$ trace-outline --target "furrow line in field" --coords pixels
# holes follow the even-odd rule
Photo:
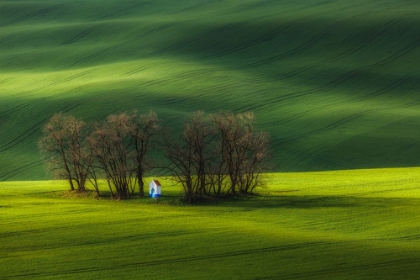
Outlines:
[[[387,238],[387,240],[394,240],[396,241],[405,240],[403,241],[407,240],[409,241],[420,240],[420,234],[416,235],[414,235],[398,237],[394,238]],[[380,239],[378,240],[382,240],[384,239]]]
[[[20,18],[7,22],[2,22],[0,19],[0,27],[2,27],[10,25],[27,20],[38,16],[42,16],[44,14],[51,12],[60,7],[61,7],[65,6],[64,2],[63,4],[59,4],[39,10],[35,12],[24,16],[25,17]]]
[[[200,39],[204,38],[208,38],[214,36],[216,36],[222,32],[235,28],[237,26],[241,23],[244,23],[242,22],[237,22],[233,23],[229,23],[220,27],[217,27],[205,33],[205,35],[201,36]]]
[[[291,99],[299,98],[302,97],[319,92],[321,92],[321,89],[313,89],[303,92],[297,92],[283,95],[270,98],[266,100],[267,104],[278,104],[281,102]]]
[[[274,124],[278,125],[281,124],[283,125],[292,122],[296,121],[301,118],[320,111],[325,111],[325,109],[332,108],[338,106],[343,105],[342,102],[338,102],[334,103],[330,103],[326,105],[320,106],[294,114],[293,117],[291,117],[287,119],[278,120],[275,122],[267,123],[267,125],[269,125],[273,126]],[[261,106],[267,107],[268,106],[272,106],[272,104],[265,104]]]
[[[271,0],[267,0],[269,1],[262,1],[246,3],[245,5],[245,3],[237,7],[237,11],[246,11],[253,10],[256,8],[263,7],[261,6],[271,5],[273,1]],[[290,12],[290,10],[287,10],[287,12]],[[301,7],[297,8],[300,9],[301,9]]]
[[[393,266],[400,264],[412,264],[414,265],[419,263],[420,259],[414,257],[412,258],[407,258],[382,262],[375,262],[367,264],[349,264],[345,262],[340,265],[336,265],[336,267],[317,270],[311,270],[306,272],[286,273],[277,275],[273,277],[260,277],[255,279],[265,280],[274,279],[305,279],[324,276],[321,278],[326,279],[335,276],[342,271],[351,271],[366,270],[374,268]],[[357,278],[356,274],[354,278]]]
[[[398,106],[394,106],[394,108],[407,108],[411,107],[418,106],[420,105],[420,98],[419,100],[411,102],[408,102],[404,104],[402,104]]]
[[[325,127],[307,132],[300,135],[289,138],[283,139],[280,144],[286,144],[295,141],[300,138],[308,135],[321,132],[332,129],[362,116],[369,112],[378,111],[378,110],[371,109],[367,110],[352,115],[338,121]],[[328,107],[332,107],[340,104],[338,101],[337,103],[324,106],[310,110],[304,112],[291,119],[277,122],[275,123],[284,124],[293,121],[297,118],[302,117],[310,113],[322,110]],[[380,93],[386,92],[393,89],[398,87],[410,78],[403,78],[399,81],[393,83],[393,87],[390,89],[388,87],[383,89]],[[420,99],[418,102],[411,102],[407,104],[403,104],[399,106],[393,108],[401,108],[418,105],[420,103]],[[357,102],[361,100],[366,99],[364,98],[357,98],[348,102]],[[370,96],[366,98],[368,98],[372,96]]]
[[[267,105],[262,103],[258,103],[259,100],[256,98],[254,99],[248,99],[247,101],[251,103],[246,105],[241,106],[237,106],[234,108],[234,112],[240,112],[253,111],[257,111],[261,109],[262,108],[267,107]],[[256,102],[251,102],[254,100],[256,100]],[[271,105],[272,107],[272,104]]]
[[[359,71],[352,71],[326,84],[315,89],[313,89],[303,93],[284,95],[279,98],[273,98],[272,101],[276,100],[277,102],[284,101],[291,98],[299,97],[314,93],[328,90],[328,88],[333,88],[340,84],[345,82],[359,75]],[[363,97],[353,99],[352,102],[359,101],[378,96],[382,94],[390,91],[402,85],[417,75],[418,74],[414,74],[408,77],[404,77],[394,82],[389,86],[382,89],[363,96]],[[298,74],[299,72],[303,72],[310,69],[308,67],[306,68],[298,69],[294,74]],[[360,70],[368,69],[370,67],[366,67],[366,68]]]
[[[372,110],[367,110],[369,111],[366,111],[350,115],[337,121],[320,128],[304,132],[298,135],[296,135],[292,137],[287,138],[283,138],[281,143],[284,145],[285,144],[291,143],[296,141],[301,138],[311,135],[320,133],[326,131],[327,131],[340,126],[363,116],[366,112],[370,111]]]
[[[14,34],[11,34],[5,37],[0,37],[0,46],[4,44],[15,37],[16,37],[16,34],[12,33]]]
[[[396,89],[401,86],[405,84],[415,77],[418,74],[414,74],[407,77],[403,77],[393,82],[389,85],[385,87],[375,91],[369,93],[357,98],[351,100],[348,102],[357,102],[365,100],[371,98],[377,97],[391,91]]]
[[[367,112],[372,110],[368,110],[366,111],[350,115],[324,127],[318,129],[312,130],[304,134],[305,135],[315,134],[329,130],[330,130],[344,124],[354,120],[361,117]]]
[[[371,98],[377,97],[381,95],[396,89],[409,81],[414,78],[418,74],[414,74],[407,77],[403,77],[393,82],[389,85],[383,88],[369,93],[359,97],[356,97],[346,102],[347,104],[355,102],[359,102]],[[337,85],[357,76],[359,74],[356,72],[351,72],[346,75],[331,82],[317,89],[311,90],[305,93],[297,94],[298,95],[292,94],[278,98],[276,102],[280,102],[291,98],[298,97],[317,92],[325,91],[332,87],[337,86]],[[301,116],[307,115],[310,112],[315,112],[327,108],[342,104],[341,102],[332,103],[315,109],[310,110],[298,115]],[[271,101],[267,102],[265,106],[267,106],[277,99],[273,98]],[[293,119],[282,123],[286,123],[295,119]]]
[[[331,3],[336,2],[336,0],[324,0],[326,1],[321,1],[316,3],[310,4],[306,4],[306,3],[301,6],[294,5],[293,8],[286,9],[279,14],[289,14],[295,12],[302,12],[309,9],[316,7],[327,5]],[[266,5],[272,5],[272,2],[274,2],[277,0],[268,0],[270,1],[260,2],[256,3],[252,2],[241,9],[238,10],[241,11],[246,11],[251,9],[255,9],[255,7],[258,7]],[[333,8],[328,10],[323,10],[323,13],[328,13],[332,12],[335,13],[339,11],[348,10],[351,8],[359,7],[367,5],[364,3],[359,3],[357,4],[349,5],[339,9],[335,6],[331,7]],[[302,4],[300,3],[295,3],[298,4]]]
[[[76,61],[75,62],[65,66],[66,67],[62,67],[65,69],[81,64],[98,57],[106,55],[107,52],[114,50],[120,47],[119,45],[116,45],[114,46],[102,49],[96,52],[91,53],[84,57]]]
[[[307,150],[299,149],[299,150],[292,148],[289,146],[284,147],[281,139],[277,140],[278,144],[275,146],[279,147],[282,146],[282,151],[291,151],[291,156],[293,153],[293,157],[285,158],[284,157],[284,161],[292,162],[296,161],[296,157],[301,162],[307,160],[306,166],[311,166],[308,168],[302,166],[298,171],[309,171],[313,169],[312,166],[316,166],[318,168],[321,166],[328,169],[334,168],[345,169],[349,169],[349,167],[345,165],[329,160],[329,158],[316,156],[316,153],[311,149],[305,149]],[[295,156],[299,155],[298,157]],[[319,152],[319,150],[316,151]]]
[[[16,55],[14,56],[8,57],[4,59],[1,59],[0,61],[0,65],[2,65],[2,67],[6,66],[8,62],[9,64],[18,58],[18,56]]]
[[[30,129],[24,132],[18,136],[0,146],[0,153],[5,152],[5,151],[18,145],[38,131],[39,131],[43,123],[45,123],[51,116],[46,117],[48,118],[44,118],[40,121],[36,122],[34,126]],[[81,105],[81,103],[77,103],[68,106],[61,110],[64,113],[74,109],[75,108]]]
[[[244,22],[237,22],[234,24],[228,24],[210,31],[206,32],[206,34],[194,39],[180,42],[150,53],[152,55],[156,55],[163,54],[163,53],[175,50],[201,40],[206,39],[212,36],[216,36],[221,32],[234,28]]]
[[[228,89],[230,88],[234,88],[240,86],[237,81],[231,81],[228,83],[224,83],[220,85],[215,85],[210,87],[202,88],[198,90],[195,91],[195,93],[198,93],[204,96],[206,95],[210,95],[214,98],[217,96],[224,97],[226,100],[226,96],[225,93],[228,93]],[[220,104],[218,105],[222,105],[224,104]]]
[[[330,82],[321,87],[303,93],[297,94],[282,95],[281,97],[273,98],[264,103],[260,107],[272,106],[272,104],[298,97],[301,97],[310,94],[327,90],[331,88],[347,81],[355,77],[360,74],[357,72],[349,72],[349,73]],[[389,91],[394,90],[407,82],[415,76],[415,73],[409,77],[404,77],[394,82],[390,85],[379,90],[363,96],[355,98],[347,102],[358,102],[370,98],[376,97]],[[330,104],[310,110],[306,111],[300,114],[295,118],[301,117],[310,113],[322,110],[326,108],[334,107],[343,103],[337,102],[336,103]],[[286,121],[280,123],[287,123],[296,119],[294,118]],[[303,69],[299,69],[300,72]]]
[[[95,69],[91,69],[89,70],[83,71],[67,77],[64,80],[60,81],[54,82],[48,85],[49,86],[55,86],[69,82],[82,77],[90,73],[92,73],[97,70]]]
[[[212,59],[218,57],[219,57],[230,54],[236,52],[241,51],[272,39],[276,37],[279,33],[283,32],[289,29],[294,25],[298,23],[308,19],[310,17],[306,17],[283,25],[265,34],[263,34],[259,37],[245,43],[243,43],[235,47],[230,48],[228,49],[222,50],[214,54],[209,55],[200,57],[200,59]]]
[[[213,259],[218,258],[223,258],[240,256],[244,255],[257,254],[268,252],[295,250],[310,247],[315,247],[329,245],[333,245],[341,242],[307,242],[303,243],[286,245],[269,247],[253,249],[239,251],[222,253],[200,256],[187,257],[183,258],[162,260],[163,265],[164,264],[183,262],[197,261]],[[159,261],[140,262],[137,264],[129,264],[126,266],[139,265],[159,265],[162,263]]]
[[[332,10],[329,11],[335,13],[342,11],[349,11],[350,8],[358,8],[359,12],[362,11],[359,9],[363,6],[369,6],[371,2],[376,2],[375,0],[373,1],[366,1],[359,3],[348,2],[349,5],[347,6],[342,5],[341,8],[336,7]],[[368,16],[376,14],[380,14],[391,9],[393,9],[401,7],[406,6],[406,4],[400,4],[392,6],[388,5],[384,5],[381,10],[371,11],[364,11],[362,15],[368,15]],[[325,2],[335,2],[338,0],[327,0]],[[312,5],[316,6],[320,4],[321,3],[317,4]]]
[[[171,76],[172,78],[177,79],[181,79],[196,78],[199,76],[205,76],[210,73],[213,73],[214,71],[207,69],[197,69],[199,70],[194,70],[182,72]]]
[[[346,195],[342,195],[342,197],[360,197],[367,196],[375,194],[377,194],[392,193],[402,191],[413,191],[417,189],[417,187],[410,187],[406,188],[394,188],[391,190],[387,189],[385,190],[381,190],[367,191],[367,190],[363,192],[351,193]],[[393,181],[388,180],[384,181],[378,181],[378,183],[381,182],[379,183],[389,184],[394,183],[397,185],[401,183],[401,180],[395,180]]]
[[[208,6],[209,4],[213,4],[213,0],[208,0],[204,1],[200,1],[200,3],[184,8],[177,11],[175,12],[177,13],[190,12],[192,11],[190,10],[195,10],[204,6]]]
[[[83,31],[72,38],[67,40],[68,41],[63,42],[64,45],[71,44],[87,36],[94,31],[103,26],[99,25],[96,25]]]
[[[133,5],[128,5],[125,7],[119,9],[115,9],[115,7],[108,13],[101,16],[100,19],[102,19],[115,18],[123,16],[128,14],[138,7],[145,6],[149,5],[149,2],[147,1],[143,2],[139,2]],[[122,5],[120,5],[116,7],[120,7]]]
[[[279,74],[275,76],[276,81],[280,81],[289,79],[294,77],[298,75],[313,69],[316,68],[317,65],[312,65],[314,66],[307,66],[288,72],[283,74]]]
[[[317,91],[326,91],[339,85],[343,83],[360,75],[360,72],[358,71],[351,71],[347,73],[327,83],[320,87],[319,87]]]
[[[152,233],[133,235],[128,235],[117,237],[112,235],[107,237],[100,240],[95,239],[91,241],[83,240],[77,241],[79,242],[69,243],[43,244],[41,249],[36,243],[29,245],[25,249],[25,251],[30,252],[35,252],[40,250],[53,250],[59,248],[61,249],[67,247],[75,247],[94,246],[106,244],[114,244],[118,242],[126,242],[131,241],[135,242],[140,240],[145,241],[155,238],[157,234],[158,235],[163,235],[167,237],[185,236],[191,234],[197,234],[197,232],[193,232],[185,230],[178,231],[157,231]],[[29,234],[33,234],[42,233],[48,230],[54,229],[55,231],[60,230],[71,230],[77,228],[73,225],[66,227],[59,227],[45,228],[34,230],[28,230],[16,232],[10,232],[0,233],[0,237],[10,237],[15,237],[19,238],[20,235]],[[121,224],[121,221],[117,221],[115,222],[89,223],[90,227],[94,225],[96,226],[100,225],[104,225],[108,226],[115,225],[117,226]],[[135,222],[137,219],[132,219],[130,220],[124,220],[124,222]],[[55,217],[58,215],[56,213],[49,215]],[[72,208],[71,213],[76,214],[76,213]],[[86,225],[79,225],[80,228],[82,228]],[[85,213],[85,211],[80,211],[81,214]],[[7,247],[11,249],[13,250],[13,247]]]
[[[35,104],[46,100],[48,98],[41,98],[43,99],[38,99],[31,101],[25,102],[15,106],[7,110],[0,113],[0,118],[8,117],[9,115],[27,107]]]
[[[313,89],[311,89],[307,91],[299,93],[293,93],[289,94],[271,98],[266,100],[266,104],[276,104],[289,99],[292,99],[320,92],[324,92],[329,90],[334,87],[347,81],[359,75],[359,73],[355,71],[353,71],[345,74],[331,81],[330,81],[323,85]]]
[[[21,173],[23,173],[28,170],[36,166],[39,166],[43,164],[43,162],[44,161],[40,160],[22,166],[6,173],[0,175],[0,181],[6,181],[14,177],[15,177]],[[0,235],[2,235],[1,233]]]
[[[338,6],[334,6],[333,9],[328,11],[329,12],[335,13],[335,14],[340,11],[347,11],[351,8],[359,8],[366,5],[370,1],[364,1],[366,2],[360,3],[347,2],[348,5],[344,6],[339,6],[343,8],[338,8]],[[308,6],[309,7],[314,7],[324,5],[326,2],[327,4],[337,2],[337,0],[325,0],[325,1],[313,4]],[[371,0],[370,2],[372,2]]]
[[[404,46],[404,48],[395,52],[387,57],[383,59],[364,68],[365,70],[373,69],[389,64],[389,63],[394,61],[412,51],[416,49],[416,48],[420,48],[420,38],[419,36],[416,40],[409,44]]]
[[[308,243],[303,243],[279,246],[268,247],[262,248],[245,250],[232,252],[220,253],[205,255],[188,257],[184,257],[172,259],[163,259],[147,261],[132,262],[118,265],[119,268],[126,268],[142,266],[152,266],[170,264],[202,261],[221,258],[228,258],[247,255],[258,254],[269,252],[273,252],[293,250],[297,250],[310,247],[314,247],[338,244],[340,242],[306,242]],[[115,270],[115,266],[98,266],[94,267],[75,269],[70,269],[61,273],[53,272],[38,272],[19,274],[0,276],[0,279],[11,279],[25,277],[36,277],[57,276],[61,274],[65,275],[92,272],[98,271]]]
[[[85,76],[85,75],[93,72],[97,70],[95,69],[91,69],[89,70],[83,71],[67,77],[65,80],[65,82],[68,82],[82,77]]]
[[[353,16],[348,18],[341,20],[330,26],[323,31],[317,34],[302,44],[290,50],[277,55],[272,56],[266,59],[261,60],[256,62],[246,64],[239,67],[228,68],[230,69],[241,69],[255,67],[275,62],[284,58],[301,53],[305,51],[320,41],[324,38],[329,34],[344,24],[350,21],[357,16]]]
[[[401,17],[394,19],[393,19],[382,25],[377,29],[372,31],[366,35],[362,41],[359,41],[359,43],[343,53],[340,54],[331,58],[332,61],[334,61],[342,59],[351,55],[359,51],[364,48],[369,44],[376,40],[388,30],[396,25],[401,22],[403,17],[405,16],[401,16]]]
[[[173,51],[182,47],[184,47],[198,40],[194,39],[193,40],[181,41],[183,42],[173,44],[173,45],[168,46],[152,52],[151,51],[150,55],[161,55],[168,52]]]
[[[123,74],[125,76],[129,76],[137,74],[147,70],[151,67],[149,66],[142,66],[144,67],[139,67],[135,69],[133,69]]]
[[[11,81],[13,79],[9,77],[10,78],[4,78],[0,80],[0,85],[3,84],[5,84]],[[1,66],[1,62],[0,64]]]
[[[243,50],[261,43],[274,38],[280,34],[281,32],[285,32],[286,31],[295,25],[309,19],[314,17],[313,15],[311,16],[307,16],[291,22],[284,24],[281,26],[272,31],[262,35],[262,36],[245,44],[241,44],[240,46],[234,47],[234,48],[222,51],[218,54],[210,55],[202,57],[200,57],[204,59],[209,58],[221,57],[220,56]],[[237,68],[239,69],[244,68],[241,66]]]
[[[138,86],[149,87],[156,85],[164,85],[170,82],[172,80],[167,78],[168,79],[158,79],[152,80],[141,82],[138,85]]]
[[[48,120],[49,118],[50,117],[41,120],[41,121],[36,123],[31,129],[27,130],[15,138],[7,142],[0,146],[0,153],[4,152],[18,145],[31,136],[40,130],[42,124]]]
[[[143,38],[145,37],[161,31],[166,29],[175,25],[176,24],[173,23],[169,24],[165,24],[149,31],[142,34],[137,37],[136,39]]]

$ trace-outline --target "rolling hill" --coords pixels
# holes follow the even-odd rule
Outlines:
[[[40,128],[53,113],[61,111],[92,121],[101,119],[110,113],[134,109],[141,111],[153,110],[169,122],[178,123],[186,114],[198,110],[213,112],[221,110],[243,111],[252,110],[256,115],[258,128],[271,134],[276,170],[297,171],[416,166],[420,163],[420,3],[412,0],[361,1],[326,0],[222,0],[137,1],[131,0],[81,0],[9,1],[0,2],[0,181],[46,179],[46,174],[35,144],[40,135]]]

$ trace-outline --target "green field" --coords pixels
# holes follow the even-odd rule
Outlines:
[[[134,199],[118,202],[103,198],[98,200],[91,197],[76,198],[67,192],[68,187],[65,183],[50,181],[26,182],[0,182],[0,279],[376,279],[417,279],[420,274],[420,168],[401,169],[388,169],[272,174],[267,176],[268,186],[256,197],[229,199],[206,205],[186,206],[179,205],[180,187],[172,186],[163,179],[163,197],[158,203],[153,199]]]
[[[223,110],[238,112],[252,110],[256,114],[258,127],[272,134],[273,154],[277,170],[289,171],[332,170],[380,167],[410,167],[420,165],[420,3],[412,0],[357,0],[353,1],[295,0],[222,0],[181,0],[177,1],[101,0],[46,0],[0,1],[0,181],[35,180],[47,178],[35,144],[40,135],[40,127],[53,113],[61,111],[92,121],[101,119],[110,113],[134,109],[145,112],[153,110],[168,123],[179,123],[186,113],[201,110],[212,112]]]

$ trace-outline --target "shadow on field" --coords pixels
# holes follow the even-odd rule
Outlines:
[[[379,197],[342,196],[321,196],[311,195],[307,196],[303,195],[302,196],[296,195],[260,195],[256,196],[243,198],[236,198],[229,201],[225,201],[222,203],[224,207],[233,207],[244,208],[245,211],[249,211],[257,209],[278,208],[291,208],[300,209],[323,208],[335,208],[374,207],[406,206],[412,204],[418,204],[420,200],[418,199]]]
[[[182,196],[176,195],[164,195],[160,200],[150,199],[147,203],[155,203],[182,206],[181,205],[199,206],[202,207],[215,206],[228,207],[243,208],[244,211],[249,211],[257,209],[278,208],[338,208],[361,207],[377,205],[387,203],[384,199],[378,198],[364,198],[349,196],[321,196],[277,195],[261,195],[239,196],[204,197],[194,201],[192,204],[187,203]]]
[[[362,202],[355,198],[349,197],[325,196],[309,196],[287,195],[278,195],[276,196],[257,196],[252,198],[246,199],[240,202],[236,203],[232,203],[232,206],[244,207],[257,208],[332,208],[355,207],[361,206]]]

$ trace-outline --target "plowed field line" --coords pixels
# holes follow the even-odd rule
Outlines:
[[[6,173],[5,174],[1,174],[0,179],[0,181],[6,181],[20,174],[21,173],[23,173],[28,170],[36,166],[39,166],[43,164],[43,162],[44,161],[40,160],[22,166]]]
[[[43,101],[47,99],[48,98],[41,98],[43,99],[39,99],[22,103],[4,111],[0,113],[0,118],[8,117],[11,114],[23,109],[27,107]]]
[[[243,65],[239,67],[228,68],[230,69],[241,69],[255,67],[271,63],[296,54],[301,53],[305,51],[320,41],[324,38],[329,34],[344,24],[357,17],[353,16],[342,20],[330,26],[323,31],[317,34],[302,44],[290,50],[277,55],[272,56],[266,59],[261,60],[256,62]]]
[[[4,21],[0,20],[0,27],[4,27],[5,26],[10,25],[36,17],[51,12],[60,7],[66,6],[64,5],[66,4],[60,4],[56,5],[42,9],[24,16],[24,17],[13,20],[8,22],[2,22]]]
[[[351,264],[343,263],[342,265],[338,265],[333,268],[330,268],[318,270],[311,270],[306,272],[302,272],[283,274],[278,275],[274,277],[267,277],[255,278],[258,279],[264,280],[273,279],[305,279],[323,276],[323,280],[334,276],[331,275],[338,275],[342,271],[347,271],[368,270],[374,268],[393,266],[400,264],[416,264],[420,263],[420,258],[404,258],[404,259],[385,261],[387,262],[378,262],[367,264]]]
[[[97,25],[83,31],[72,38],[64,42],[65,45],[74,43],[83,38],[87,36],[94,31],[101,27],[101,25]]]
[[[347,123],[353,120],[361,117],[367,112],[371,111],[373,110],[369,110],[362,112],[348,116],[330,124],[326,126],[316,129],[305,132],[295,136],[283,139],[281,143],[284,145],[285,144],[297,141],[298,139],[311,135],[319,133],[330,130],[339,126]]]
[[[165,264],[183,263],[200,261],[204,261],[212,259],[225,258],[229,258],[233,257],[271,252],[294,250],[302,249],[310,247],[326,246],[327,245],[331,246],[340,243],[338,242],[306,242],[308,243],[303,243],[279,246],[245,250],[233,252],[222,253],[205,255],[188,257],[171,259],[162,259],[158,260],[134,262],[118,265],[118,268],[126,268],[146,266],[167,265]],[[115,270],[115,266],[101,266],[99,267],[94,267],[75,269],[70,269],[61,273],[64,275],[83,273],[90,272],[111,270]],[[62,274],[55,272],[46,273],[38,272],[34,273],[18,274],[12,275],[0,276],[0,279],[11,279],[25,277],[36,277],[57,276]]]
[[[289,29],[294,25],[310,18],[311,17],[306,17],[301,19],[300,19],[283,25],[265,34],[263,34],[259,37],[257,38],[232,48],[220,51],[220,52],[210,55],[200,57],[200,59],[210,59],[223,56],[226,55],[236,52],[241,51],[272,39],[282,32],[283,32]]]
[[[0,146],[0,153],[1,153],[7,150],[16,146],[21,143],[26,139],[37,132],[39,130],[43,123],[45,123],[50,117],[44,118],[40,121],[39,121],[30,129],[20,134],[20,135],[9,141]],[[81,105],[81,103],[76,103],[78,104],[73,104],[66,107],[61,111],[65,113]]]

